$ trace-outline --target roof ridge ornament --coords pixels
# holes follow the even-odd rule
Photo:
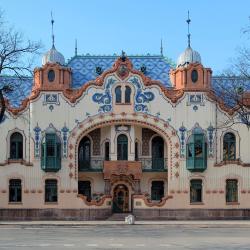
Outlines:
[[[53,14],[51,10],[51,25],[52,39],[52,48],[55,48],[55,39],[54,32],[54,28],[53,25],[54,27],[54,22],[55,22],[53,18]]]
[[[190,28],[190,24],[191,20],[189,16],[189,9],[188,12],[188,19],[186,21],[188,25],[188,35],[187,33],[188,40],[188,48],[192,47],[190,46],[191,42],[190,39],[191,41],[190,37],[191,39]]]
[[[77,39],[75,39],[75,56],[77,56],[77,49],[78,51],[77,44]]]
[[[161,44],[160,51],[160,55],[163,56],[163,47],[162,38],[161,40]]]

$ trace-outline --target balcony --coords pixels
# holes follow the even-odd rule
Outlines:
[[[119,175],[127,176],[131,176],[134,178],[133,179],[137,180],[141,179],[142,175],[142,171],[141,162],[139,161],[104,161],[103,174],[104,172],[104,179],[111,179],[112,176],[121,176]]]
[[[140,158],[139,161],[141,162],[142,166],[142,171],[145,172],[166,172],[167,170],[167,158]]]
[[[56,172],[60,170],[61,168],[61,158],[59,158],[55,156],[47,156],[46,158],[42,157],[41,164],[41,168],[46,172]]]
[[[140,167],[141,168],[143,172],[166,172],[167,170],[167,158],[141,158],[137,161],[105,161],[105,159],[101,157],[102,158],[93,158],[89,161],[83,161],[79,163],[79,172],[103,172],[104,170],[104,166],[113,166],[112,168],[118,169],[118,167],[122,173],[123,169],[124,171],[129,168],[136,168]]]
[[[79,172],[102,172],[103,170],[103,168],[104,158],[91,158],[91,160],[89,161],[80,161],[79,164],[78,168]]]

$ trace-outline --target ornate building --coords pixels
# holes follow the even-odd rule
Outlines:
[[[200,54],[192,49],[189,42],[187,49],[181,54],[175,68],[163,55],[155,56],[128,56],[124,53],[120,56],[82,56],[76,55],[66,63],[62,54],[57,51],[54,45],[42,58],[42,66],[34,69],[34,79],[26,78],[21,81],[12,77],[1,77],[2,82],[16,83],[16,89],[6,97],[7,108],[4,119],[0,124],[0,138],[1,142],[0,159],[0,218],[29,218],[100,219],[107,218],[114,213],[129,212],[134,214],[139,218],[172,218],[176,219],[250,217],[250,133],[244,124],[237,123],[229,127],[223,125],[232,118],[237,116],[236,111],[224,105],[213,89],[212,69],[202,66]]]

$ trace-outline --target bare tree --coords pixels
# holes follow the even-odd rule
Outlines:
[[[234,110],[236,114],[232,120],[226,122],[225,126],[231,126],[236,123],[242,123],[246,125],[249,130],[250,128],[250,47],[244,46],[246,47],[240,47],[237,52],[237,57],[232,60],[232,64],[230,69],[226,70],[224,74],[213,78],[213,82],[215,91],[217,96],[224,101],[224,104]],[[250,38],[250,16],[249,18],[249,25],[241,31]]]
[[[6,23],[3,17],[3,11],[0,10],[0,122],[3,120],[6,107],[6,103],[4,99],[4,95],[12,91],[14,86],[10,82],[6,83],[3,79],[3,74],[7,74],[20,79],[20,85],[15,84],[15,88],[22,88],[21,84],[23,77],[28,75],[32,75],[32,66],[34,61],[34,57],[38,54],[42,46],[40,42],[35,42],[28,40],[24,38],[23,34],[17,31]]]

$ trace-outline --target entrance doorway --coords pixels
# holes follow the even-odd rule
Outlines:
[[[122,185],[124,184],[120,184],[116,186],[114,190],[113,203],[113,212],[116,213],[122,213],[129,212],[129,191],[127,187],[128,186]]]

